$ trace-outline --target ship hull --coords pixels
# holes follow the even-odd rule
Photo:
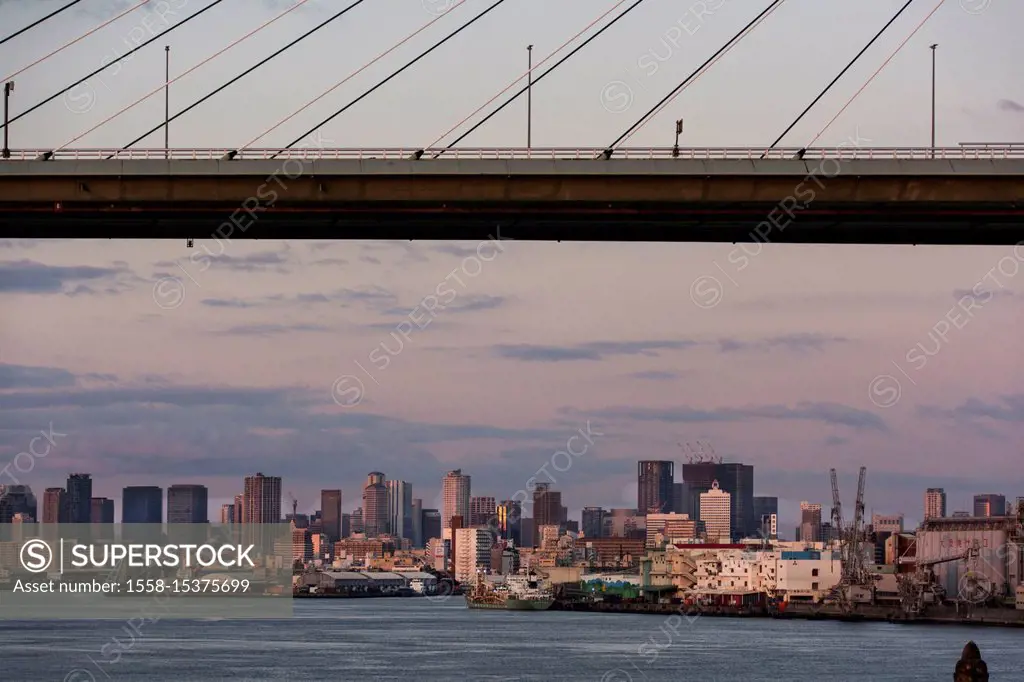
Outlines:
[[[554,603],[554,599],[519,599],[511,598],[506,601],[504,608],[508,610],[527,611],[542,611],[550,609]]]
[[[469,609],[479,609],[502,610],[506,610],[506,604],[499,602],[491,602],[475,601],[467,598],[466,602]]]

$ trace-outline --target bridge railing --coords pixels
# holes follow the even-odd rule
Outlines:
[[[63,149],[55,152],[40,149],[11,151],[10,161],[55,160],[227,160],[229,154],[235,160],[301,159],[306,160],[397,160],[418,158],[426,163],[440,153],[438,160],[480,159],[495,160],[522,159],[553,160],[592,160],[604,158],[605,150],[598,148],[489,148],[417,149],[406,148],[262,149],[229,150],[221,148],[165,149],[132,148],[128,149]],[[1024,159],[1024,144],[1005,144],[997,145],[978,143],[943,148],[917,147],[892,147],[862,148],[850,147],[798,149],[794,148],[720,147],[696,148],[620,148],[615,150],[610,158],[646,160],[664,159],[711,160],[803,159],[807,161],[826,159],[871,160],[923,160]]]

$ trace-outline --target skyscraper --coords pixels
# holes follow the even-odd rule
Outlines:
[[[584,538],[590,539],[604,537],[605,511],[602,507],[586,507],[582,510],[581,519],[581,527]]]
[[[442,487],[442,519],[443,529],[451,528],[451,518],[455,516],[461,516],[464,520],[469,518],[470,512],[470,501],[471,479],[470,475],[463,475],[460,468],[449,472],[444,476]]]
[[[510,541],[517,547],[521,546],[523,541],[522,530],[522,518],[523,514],[521,502],[517,500],[505,500],[496,506],[496,513],[499,532],[504,539]]]
[[[699,498],[698,494],[692,493],[690,483],[683,481],[673,483],[673,506],[672,511],[679,514],[687,514],[690,519],[697,520],[699,517]]]
[[[0,485],[0,523],[11,523],[16,514],[23,514],[29,517],[34,521],[38,520],[38,510],[37,501],[29,485],[15,484],[9,485]]]
[[[342,491],[338,489],[325,490],[321,491],[322,532],[327,536],[331,547],[342,538],[341,530],[342,522]]]
[[[170,486],[167,491],[167,524],[208,523],[208,488],[202,485],[176,484]]]
[[[412,526],[412,507],[413,503],[412,492],[412,485],[408,482],[397,480],[388,480],[386,484],[387,493],[388,525],[390,533],[397,538],[404,538],[412,540],[413,531]]]
[[[220,518],[220,523],[224,525],[233,524],[235,523],[235,505],[232,503],[221,505]]]
[[[90,523],[91,519],[92,481],[90,474],[74,473],[68,476],[66,487],[69,523],[86,524]]]
[[[924,506],[924,515],[925,519],[934,518],[942,518],[946,517],[946,494],[943,488],[928,488],[925,493]]]
[[[638,513],[644,515],[651,513],[666,513],[673,510],[674,482],[674,461],[651,461],[638,461],[637,475],[638,487]]]
[[[714,479],[710,490],[700,494],[700,516],[704,524],[708,541],[714,543],[724,542],[729,543],[732,534],[731,505],[730,494],[720,488],[718,481]]]
[[[384,474],[380,472],[370,472],[363,490],[363,519],[364,531],[367,537],[374,537],[388,533],[388,497]]]
[[[114,501],[108,498],[94,497],[91,502],[91,522],[95,524],[114,524]]]
[[[470,520],[469,527],[486,526],[495,515],[496,511],[496,502],[494,497],[471,497],[470,502]]]
[[[803,501],[800,504],[801,516],[801,520],[799,541],[811,543],[823,541],[822,534],[822,508],[820,504]]]
[[[422,499],[418,498],[414,498],[412,502],[412,537],[411,539],[413,548],[422,548],[424,545],[423,530],[423,506]]]
[[[551,490],[549,482],[537,483],[533,495],[533,541],[538,547],[542,536],[540,526],[562,526],[562,511],[561,492]]]
[[[68,522],[68,497],[64,488],[47,488],[44,493],[42,518],[42,522],[47,524]]]
[[[1003,516],[1006,514],[1006,500],[1004,495],[988,493],[990,494],[980,494],[974,496],[974,517],[980,517]]]
[[[275,524],[282,522],[281,510],[282,506],[282,479],[278,477],[268,477],[257,471],[255,475],[245,477],[242,505],[242,524],[249,524],[256,523]]]
[[[123,489],[122,498],[122,524],[161,524],[163,520],[163,489],[156,486],[128,486]]]
[[[691,496],[696,496],[711,489],[712,482],[718,479],[721,490],[729,493],[732,506],[730,512],[734,529],[739,535],[748,536],[756,533],[758,524],[754,514],[753,503],[753,466],[739,463],[698,462],[683,464],[683,480],[689,484]]]

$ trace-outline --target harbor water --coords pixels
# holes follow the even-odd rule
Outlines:
[[[124,623],[114,621],[0,622],[0,679],[26,682],[132,680],[151,682],[201,682],[256,680],[331,680],[445,682],[464,680],[515,682],[652,682],[664,680],[817,682],[850,680],[899,681],[949,679],[965,642],[972,639],[979,645],[993,681],[1018,679],[1024,664],[1020,630],[988,628],[699,617],[692,619],[649,615],[489,610],[469,610],[460,596],[440,603],[421,598],[297,600],[293,619],[270,621],[159,621],[142,625],[134,636]]]

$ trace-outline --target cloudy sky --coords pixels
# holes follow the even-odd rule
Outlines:
[[[278,475],[308,511],[321,487],[343,487],[346,510],[357,506],[359,484],[371,469],[410,481],[426,505],[436,504],[443,472],[460,466],[472,475],[474,493],[510,497],[587,423],[602,436],[555,481],[571,508],[634,505],[636,459],[682,459],[679,444],[706,439],[724,458],[755,464],[757,493],[779,495],[787,523],[802,498],[828,503],[828,468],[836,467],[851,498],[859,465],[869,466],[868,507],[919,518],[925,486],[946,486],[951,509],[964,508],[975,491],[1024,495],[1019,456],[1024,408],[1015,343],[1022,326],[1020,261],[1010,249],[783,246],[682,245],[517,243],[479,246],[488,262],[465,261],[478,244],[198,242],[191,251],[178,242],[0,242],[0,459],[12,462],[42,428],[68,434],[22,478],[39,492],[76,470],[94,473],[97,493],[119,499],[122,485],[206,482],[218,502],[240,491],[242,476],[257,471]],[[939,143],[1020,140],[1024,132],[1023,47],[1016,36],[1024,6],[949,0],[817,142],[838,145],[856,132],[874,145],[927,145],[931,43],[939,42]],[[681,115],[690,145],[769,144],[903,3],[791,0],[631,140],[630,145],[667,144]],[[534,92],[534,145],[604,147],[767,4],[746,0],[692,6],[649,0],[541,83]],[[425,146],[436,139],[523,73],[526,43],[533,43],[535,64],[615,3],[509,1],[321,131],[335,146]],[[443,1],[371,0],[172,125],[172,145],[234,148],[251,140],[427,22]],[[163,44],[172,44],[172,77],[183,72],[280,13],[287,3],[229,0],[87,84],[11,125],[13,147],[120,146],[163,120],[160,94],[79,139],[81,135],[163,83]],[[137,12],[18,76],[11,114],[17,114],[204,5],[196,0],[169,0],[177,15]],[[339,10],[344,3],[314,0],[172,85],[172,114]],[[488,5],[472,0],[257,143],[285,145]],[[807,145],[936,4],[919,0],[782,144]],[[94,1],[0,47],[0,62],[11,74],[132,4]],[[522,147],[526,109],[517,103],[462,144]],[[58,3],[0,2],[0,27],[22,26]],[[419,304],[440,286],[454,290],[424,328]]]
[[[443,472],[460,466],[473,477],[473,493],[510,497],[547,463],[570,508],[635,505],[635,461],[640,458],[684,459],[680,444],[707,440],[723,458],[754,464],[756,493],[779,495],[788,519],[801,499],[828,503],[828,468],[837,467],[848,499],[854,492],[857,466],[868,466],[868,508],[920,517],[924,487],[946,486],[953,508],[964,508],[975,491],[1024,495],[1019,465],[1024,406],[1018,338],[1024,330],[1021,254],[1006,248],[870,247],[503,243],[434,243],[197,241],[192,251],[179,242],[48,242],[0,242],[0,389],[0,458],[10,462],[43,429],[63,433],[48,455],[8,469],[38,490],[61,483],[70,470],[94,473],[97,494],[116,498],[122,485],[203,482],[219,502],[240,491],[242,476],[258,471],[281,476],[304,510],[313,508],[320,487],[342,487],[347,510],[357,506],[359,486],[371,469],[411,482],[427,505],[437,504]],[[593,445],[570,465],[553,454],[589,422]]]

